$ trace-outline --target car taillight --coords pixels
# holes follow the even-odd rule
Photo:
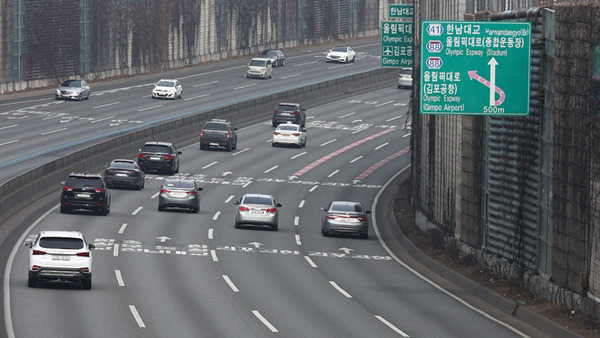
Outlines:
[[[329,219],[335,219],[336,217],[336,215],[326,215],[326,218]]]
[[[171,155],[165,155],[165,159],[168,160],[174,159],[173,158],[173,156]]]
[[[197,195],[197,191],[188,191],[185,193],[193,195]]]
[[[227,132],[226,135],[226,139],[229,139],[230,137],[230,132]]]
[[[40,270],[41,268],[41,266],[37,265],[33,265],[32,268],[32,270]]]
[[[89,272],[89,268],[87,267],[83,267],[79,269],[83,272]]]
[[[367,218],[365,217],[357,217],[357,219],[362,222],[368,221],[367,220]]]
[[[81,257],[89,257],[90,255],[90,253],[88,252],[80,252],[75,254],[78,256]]]
[[[280,111],[276,109],[275,111],[274,109],[274,113],[277,114],[280,112]]]
[[[36,255],[45,255],[46,253],[45,251],[37,250],[33,250],[33,253],[31,254]]]
[[[272,134],[276,135],[280,135],[280,133],[279,132],[275,132]]]
[[[103,188],[96,188],[93,190],[97,193],[104,193],[105,191],[105,189]]]
[[[292,135],[297,137],[300,136],[300,133],[293,133]]]
[[[63,190],[66,191],[73,191],[74,188],[69,186],[64,186]]]
[[[114,172],[114,170],[109,170],[108,168],[105,172],[105,174],[110,174],[111,176]]]
[[[276,213],[277,209],[276,211],[276,208],[270,208],[265,211],[268,213]]]
[[[299,111],[295,111],[294,110],[293,115],[298,115],[299,113]]]
[[[138,153],[138,158],[146,159],[144,158],[146,158],[146,154],[142,153],[140,153],[139,155]]]
[[[202,130],[200,136],[201,137],[203,137],[203,133],[204,134]]]
[[[160,192],[163,193],[169,193],[172,191],[165,189],[161,189]]]
[[[242,211],[246,212],[249,211],[249,208],[244,206],[240,206],[238,209],[240,210],[238,211]]]

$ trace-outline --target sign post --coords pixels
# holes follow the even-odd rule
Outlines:
[[[531,22],[477,22],[455,21],[422,21],[421,34],[420,113],[425,114],[494,115],[508,116],[513,115],[529,115],[531,42]]]

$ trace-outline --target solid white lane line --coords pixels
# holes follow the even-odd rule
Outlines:
[[[284,76],[286,77],[282,77],[279,79],[286,79],[295,77],[303,75],[301,74],[292,74],[294,75]]]
[[[118,257],[119,253],[119,244],[114,244],[113,251],[113,255],[114,257]]]
[[[39,135],[46,135],[62,131],[69,129],[67,128],[63,128],[55,130],[42,133]]]
[[[411,133],[409,133],[402,136],[403,137],[407,137],[411,135]]]
[[[312,61],[310,62],[302,63],[294,65],[294,67],[296,67],[312,64],[319,62],[317,61]]]
[[[252,310],[252,313],[266,326],[271,330],[271,332],[275,333],[280,332],[268,321],[256,310]]]
[[[237,152],[232,154],[234,156],[238,155],[250,150],[252,148],[247,148],[243,149]]]
[[[225,203],[229,203],[234,197],[234,195],[232,195],[228,197],[225,201]]]
[[[383,147],[389,144],[388,142],[385,143],[375,148],[374,149],[374,150],[378,150]]]
[[[154,199],[159,196],[160,192],[159,190],[158,192],[156,192],[152,197],[151,195],[151,199]]]
[[[338,285],[335,281],[329,281],[330,284],[346,297],[348,298],[352,298],[352,296]]]
[[[357,113],[355,112],[351,112],[353,113],[349,113],[338,117],[338,119],[340,119],[346,117],[351,116]]]
[[[403,116],[398,116],[391,118],[385,121],[388,122],[401,118]]]
[[[203,83],[194,85],[191,87],[195,87],[193,88],[204,86],[218,83],[220,81],[213,81],[211,82]]]
[[[362,154],[361,156],[359,156],[356,158],[350,161],[350,163],[353,163],[361,159],[362,158],[363,158]]]
[[[320,146],[324,146],[326,145],[334,142],[338,140],[337,139],[333,139],[333,140],[328,141],[320,145]]]
[[[376,107],[380,107],[384,105],[388,105],[387,104],[395,102],[396,101],[392,100],[390,101],[384,102],[380,104],[373,106]]]
[[[251,181],[250,181],[246,183],[241,187],[245,188],[251,184],[253,182]]]
[[[265,171],[264,172],[264,173],[268,173],[273,170],[279,167],[280,166],[276,165],[270,168]]]
[[[124,287],[125,285],[123,280],[122,277],[120,270],[115,270],[115,273],[118,284],[120,287]]]
[[[375,317],[389,327],[394,331],[402,336],[406,338],[410,336],[408,335],[402,331],[385,319],[379,315],[375,315]]]
[[[219,261],[215,250],[211,250],[211,255],[212,259],[214,262],[218,262]]]
[[[208,239],[211,240],[213,239],[214,228],[213,230],[212,228],[208,230]]]
[[[291,159],[295,159],[307,153],[308,152],[303,152],[301,153],[300,153],[291,157]]]
[[[299,246],[303,245],[302,244],[300,239],[300,235],[299,234],[295,234],[295,236],[296,244]]]
[[[304,256],[305,260],[314,268],[318,268],[318,267],[314,262],[309,256]]]
[[[9,141],[2,143],[0,143],[0,146],[2,146],[18,142],[20,140],[11,140],[13,141]]]
[[[136,110],[139,112],[140,112],[156,108],[164,106],[162,104],[161,105],[157,105],[144,108]]]
[[[110,106],[117,104],[119,104],[119,102],[114,102],[106,104],[105,104],[93,107],[92,109],[96,109],[105,107]]]
[[[114,116],[110,116],[108,117],[96,120],[91,121],[92,125],[94,123],[100,122],[114,118],[116,117]]]
[[[304,204],[305,204],[305,200],[302,200],[298,206],[298,208],[303,208]]]
[[[245,85],[243,86],[235,87],[233,88],[234,90],[246,88],[257,85],[258,84],[254,83],[252,84]]]
[[[208,96],[212,95],[208,93],[206,94],[205,94],[197,96],[186,98],[185,97],[184,101],[192,100]]]
[[[234,292],[239,292],[239,290],[231,280],[228,275],[222,275],[223,278],[229,286],[233,291]]]
[[[7,129],[19,126],[19,124],[15,124],[13,125],[2,127],[0,127],[0,130],[5,129]]]
[[[202,169],[206,169],[218,163],[218,161],[215,161],[211,163],[207,165],[206,164],[203,168],[202,166]]]
[[[143,208],[143,206],[139,206],[136,210],[133,211],[131,215],[135,215],[134,216],[138,214]]]
[[[295,216],[294,221],[294,225],[297,226],[299,225],[299,216]]]
[[[312,192],[317,189],[318,185],[316,185],[312,187],[309,191],[310,192]]]
[[[221,213],[220,211],[217,211],[213,217],[213,221],[216,221]]]
[[[129,305],[129,308],[137,323],[140,328],[144,328],[146,327],[137,310],[135,306],[133,305]]]
[[[123,234],[124,231],[128,224],[127,223],[123,223],[118,232],[119,234]]]
[[[329,174],[328,176],[329,178],[333,176],[339,172],[339,170],[335,170],[335,171]]]

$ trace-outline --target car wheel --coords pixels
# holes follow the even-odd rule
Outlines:
[[[235,229],[241,229],[241,224],[237,222],[235,224]]]
[[[165,209],[165,207],[160,205],[158,207],[158,211],[164,211]]]
[[[302,147],[305,147],[306,145],[306,140],[305,138],[302,144]]]
[[[361,233],[360,236],[361,239],[368,239],[368,233]]]
[[[233,149],[236,150],[237,150],[237,139],[236,142],[234,144]]]
[[[61,203],[60,212],[61,213],[68,213],[69,209],[62,204]]]
[[[278,225],[274,225],[271,227],[271,231],[278,231]]]
[[[195,207],[197,208],[192,209],[193,213],[197,213],[195,214],[199,213],[199,209],[200,211],[199,207]]]
[[[226,147],[226,149],[229,153],[230,151],[231,153],[233,146],[231,142],[231,140]]]
[[[277,123],[276,122],[272,122],[272,127],[276,128],[277,127]]]
[[[89,279],[84,279],[82,283],[83,289],[88,290],[90,290],[92,287],[92,282],[91,275]]]
[[[78,101],[81,101],[82,99],[82,94],[80,93],[77,98]]]
[[[283,66],[285,66],[285,62],[286,62],[284,58],[282,65]]]
[[[37,280],[35,278],[31,277],[29,277],[28,280],[28,287],[32,288],[37,286]]]
[[[273,142],[272,145],[272,147],[277,147],[277,144]]]
[[[174,170],[174,174],[177,173],[179,173],[179,164],[177,164],[177,168],[175,169]]]
[[[330,232],[326,231],[325,230],[322,226],[322,230],[321,231],[323,236],[325,237],[329,237],[329,233]]]
[[[354,55],[351,62],[354,63],[355,61],[355,57]]]
[[[110,213],[110,207],[109,205],[105,205],[102,209],[101,207],[100,213],[101,215],[106,216]]]

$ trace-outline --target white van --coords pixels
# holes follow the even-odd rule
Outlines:
[[[272,64],[271,59],[267,58],[252,58],[248,65],[248,69],[246,74],[246,78],[257,77],[265,79],[272,77]]]

